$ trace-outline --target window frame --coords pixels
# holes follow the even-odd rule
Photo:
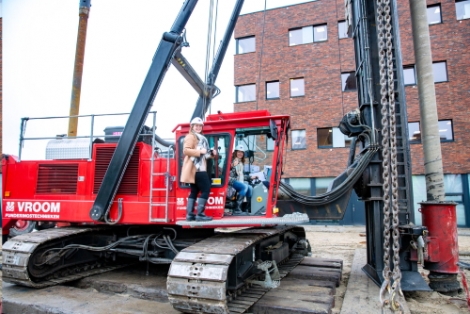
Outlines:
[[[319,24],[311,26],[313,27],[313,42],[324,42],[328,40],[328,28],[327,23],[323,23],[325,24]],[[315,34],[316,34],[315,29],[319,28],[321,27],[325,27],[325,31],[326,37],[325,39],[317,40]]]
[[[320,149],[324,149],[341,148],[350,147],[350,145],[352,140],[353,139],[342,133],[338,127],[321,127],[317,128],[317,148]],[[319,137],[321,132],[319,131],[322,130],[326,130],[328,131],[328,135],[327,139],[330,137],[331,144],[327,145],[320,145],[321,141]],[[336,134],[340,134],[344,137],[341,138],[342,142],[338,142],[338,139]]]
[[[409,65],[407,66],[403,66],[403,82],[405,86],[412,86],[417,85],[416,69],[414,65]],[[410,70],[412,69],[413,71],[413,76],[414,82],[412,83],[407,83],[405,77],[406,79],[405,70]]]
[[[443,23],[442,16],[442,8],[440,3],[436,3],[438,4],[434,4],[427,6],[427,11],[426,9],[427,15],[427,19],[428,25],[434,25],[441,24]],[[438,22],[430,23],[429,18],[429,10],[437,8],[438,7],[439,9],[439,20]]]
[[[273,100],[280,99],[280,84],[279,80],[275,81],[266,81],[265,86],[265,91],[266,91],[265,95],[265,99],[268,100]],[[277,83],[277,92],[278,96],[276,97],[268,97],[268,84],[272,84],[273,83]]]
[[[270,137],[266,136],[266,151],[272,152],[273,151],[274,151],[276,145],[274,144],[276,144],[274,139],[272,138],[268,138]],[[272,149],[269,144],[269,143],[272,143]]]
[[[310,25],[306,26],[293,28],[288,30],[288,45],[291,46],[295,46],[314,43],[324,42],[328,40],[328,25],[327,23],[323,23],[321,24]],[[315,35],[315,30],[321,27],[325,27],[325,36],[327,36],[323,39],[317,39]],[[301,43],[292,43],[291,38],[294,37],[290,34],[300,31],[300,35],[296,35],[303,39],[299,42]]]
[[[297,78],[291,78],[289,81],[289,86],[290,98],[303,97],[305,96],[305,78],[303,77],[299,77]],[[295,81],[299,81],[302,80],[303,86],[303,93],[298,95],[292,95],[292,82]]]
[[[256,101],[256,84],[254,83],[249,83],[251,84],[246,84],[234,86],[236,87],[235,94],[235,103],[240,103],[251,102]],[[246,100],[240,101],[239,98],[240,88],[247,87],[249,86],[254,86],[254,99],[250,100]]]
[[[446,142],[453,142],[455,141],[455,137],[453,129],[453,120],[451,119],[441,119],[443,120],[438,120],[439,136],[440,140],[441,143]],[[420,122],[418,121],[411,121],[413,122],[408,122],[408,131],[411,129],[409,124],[417,124],[420,136],[418,140],[413,140],[410,133],[408,135],[408,140],[410,144],[421,144],[422,142],[420,126]],[[447,123],[450,122],[450,133],[451,137],[450,139],[444,138],[446,139],[442,139],[440,135],[441,133],[442,123]]]
[[[447,67],[447,62],[445,61],[436,61],[432,63],[433,71],[433,79],[434,83],[440,83],[447,82],[449,81]],[[445,80],[442,80],[436,81],[435,74],[435,70],[434,66],[440,64],[444,64],[445,76]]]
[[[344,92],[356,92],[357,90],[357,82],[356,78],[355,73],[354,71],[351,71],[347,72],[341,72],[341,91]],[[347,80],[351,74],[354,78],[355,88],[353,89],[346,89],[346,84]],[[346,75],[344,74],[348,74],[348,78],[345,79],[344,84],[343,83],[343,75]]]
[[[470,6],[470,0],[456,0],[455,2],[456,20],[459,21],[463,20],[470,19],[470,13],[468,17],[465,17],[465,15],[462,15],[462,18],[459,18],[458,11],[458,5],[459,7],[461,6],[457,4],[459,3],[466,3],[467,1],[467,5]],[[465,10],[464,6],[462,6],[461,10]]]
[[[294,129],[296,130],[291,130],[291,139],[292,137],[291,146],[291,150],[305,150],[307,149],[306,140],[306,129]],[[296,138],[300,138],[301,140],[300,144],[299,142],[299,147],[296,146],[295,141]],[[294,136],[294,132],[298,132],[302,133],[303,131],[303,137],[299,135],[300,136]],[[304,141],[302,142],[302,137]]]
[[[442,123],[450,122],[450,131],[451,139],[442,139],[439,135],[440,139],[440,142],[453,142],[455,141],[455,137],[453,129],[453,120],[451,119],[441,119],[443,120],[438,120],[439,134],[441,134],[441,127]]]
[[[307,196],[311,196],[312,194],[312,178],[306,177],[296,177],[292,178],[289,178],[289,180],[288,184],[298,193]]]
[[[250,53],[256,52],[256,36],[252,35],[253,36],[249,36],[238,38],[236,40],[236,54],[238,55]],[[253,51],[240,52],[240,41],[251,40],[249,39],[253,39],[254,40]]]
[[[344,20],[340,21],[338,21],[338,38],[341,39],[351,38],[347,31],[347,22]],[[341,27],[339,26],[341,25],[344,24],[344,30],[347,32],[343,34],[340,31]],[[347,35],[344,37],[342,36]]]
[[[306,44],[313,43],[313,27],[311,26],[303,26],[305,27],[301,27],[293,28],[288,30],[288,36],[289,46],[296,46]],[[302,39],[303,40],[299,43],[296,43],[292,44],[291,41],[291,34],[298,31],[302,32],[301,33],[300,36]],[[311,41],[304,41],[303,39],[304,37],[303,30],[307,28],[312,28],[312,32]]]
[[[413,122],[408,122],[407,129],[408,127],[408,142],[411,144],[420,144],[421,142],[421,137],[420,122],[418,121],[411,121]],[[410,128],[410,124],[417,124],[417,133],[416,132],[416,130],[413,134],[420,134],[419,135],[419,139],[414,139],[412,138],[412,133],[411,135],[409,131],[413,128]]]

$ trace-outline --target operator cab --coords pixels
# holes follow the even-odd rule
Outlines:
[[[217,149],[218,153],[214,158],[208,160],[207,170],[212,182],[211,192],[206,207],[206,214],[213,217],[216,223],[218,219],[245,219],[262,218],[277,218],[276,202],[282,162],[282,153],[287,136],[289,121],[289,116],[273,116],[267,111],[246,112],[209,115],[204,124],[204,134],[209,143],[209,147]],[[242,208],[246,215],[231,215],[234,208],[236,196],[228,185],[233,151],[240,146],[244,146],[245,156],[244,172],[246,181],[253,189],[251,200],[245,199]],[[189,193],[189,185],[178,182],[177,197],[178,201],[176,217],[179,223],[185,216],[186,202]],[[184,158],[183,151],[183,141],[189,130],[189,124],[182,124],[176,127],[178,163],[178,175],[180,175]]]

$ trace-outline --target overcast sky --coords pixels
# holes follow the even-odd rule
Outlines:
[[[3,0],[0,8],[3,20],[3,153],[17,155],[21,117],[65,116],[69,114],[78,22],[79,0]],[[91,0],[91,8],[88,23],[80,106],[80,115],[130,112],[149,68],[153,56],[164,32],[169,31],[184,1],[142,0]],[[181,75],[171,65],[151,109],[157,112],[157,134],[165,138],[171,138],[174,125],[189,121],[197,100],[197,94]],[[183,48],[183,54],[200,75],[204,78],[208,26],[209,0],[200,0],[186,27],[190,48]],[[233,70],[234,41],[232,40],[216,83],[223,93],[213,100],[212,111],[232,112],[234,99]],[[67,133],[68,120],[54,122],[32,121],[28,123],[26,136],[50,136]],[[235,0],[219,0],[216,47],[211,49],[216,50],[227,25]],[[113,117],[111,121],[97,121],[95,132],[99,134],[107,126],[125,125],[126,118]],[[246,0],[242,13],[264,10],[265,0]],[[271,0],[266,2],[267,8],[306,1],[284,0]],[[90,134],[90,120],[79,122],[78,135]]]

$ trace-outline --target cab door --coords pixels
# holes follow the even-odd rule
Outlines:
[[[227,183],[227,174],[229,170],[229,161],[231,152],[230,145],[231,136],[227,133],[220,134],[213,134],[205,135],[209,143],[209,147],[217,151],[217,153],[213,158],[207,159],[207,173],[211,181],[211,189],[209,198],[206,204],[206,215],[216,218],[223,218],[225,208]],[[177,179],[178,183],[176,207],[176,216],[177,220],[186,219],[186,213],[187,199],[190,193],[190,185],[179,182],[179,180],[184,159],[183,149],[184,135],[178,139],[178,168]]]

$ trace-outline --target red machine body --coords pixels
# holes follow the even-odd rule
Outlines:
[[[269,224],[269,219],[276,216],[276,198],[281,174],[282,154],[289,124],[289,116],[273,116],[267,111],[208,115],[204,128],[204,133],[215,147],[219,147],[219,154],[213,162],[219,166],[213,166],[211,174],[212,186],[206,209],[206,214],[214,217],[211,228],[219,226],[256,226]],[[74,224],[100,224],[90,218],[89,212],[115,149],[118,143],[104,143],[92,144],[92,155],[90,159],[38,160],[19,160],[12,156],[5,156],[2,163],[4,195],[3,200],[3,208],[4,230],[8,231],[14,220],[66,222]],[[174,130],[176,143],[173,158],[154,152],[155,146],[142,142],[137,143],[108,214],[109,220],[121,224],[135,224],[140,225],[157,224],[174,225],[185,220],[187,198],[189,194],[189,186],[179,183],[180,169],[183,157],[181,146],[185,135],[189,133],[189,124],[178,124]],[[273,130],[277,131],[278,143],[266,159],[272,169],[268,197],[262,200],[267,208],[264,215],[267,221],[254,223],[251,216],[241,217],[224,217],[231,155],[236,137],[246,131],[255,134],[257,129],[264,137]],[[222,224],[217,224],[217,220],[224,220]]]

